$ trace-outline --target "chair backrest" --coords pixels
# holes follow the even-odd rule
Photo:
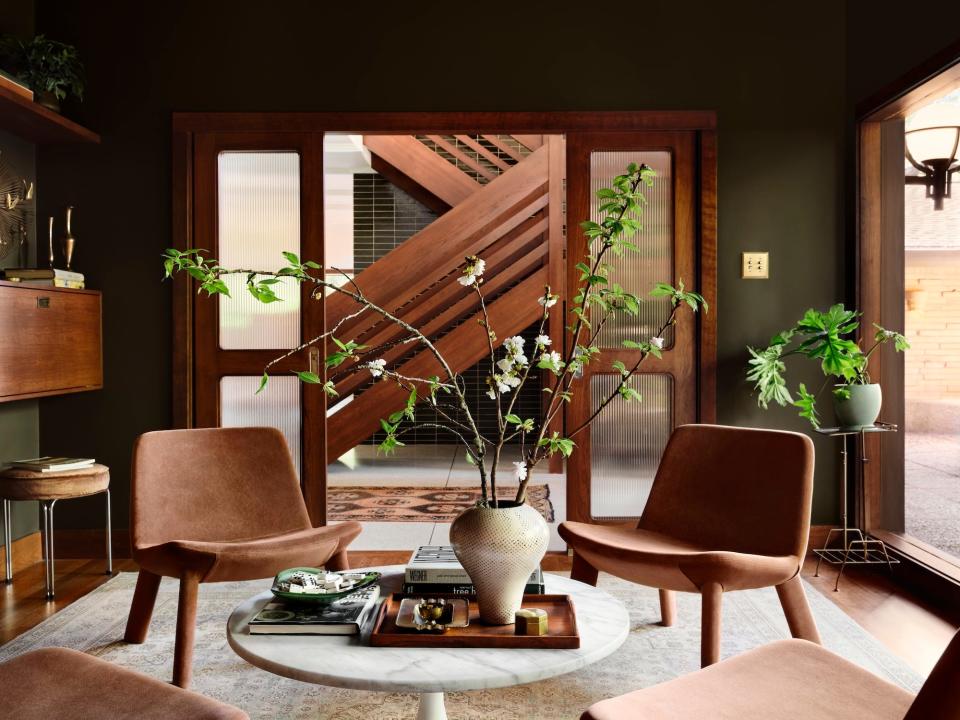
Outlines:
[[[675,429],[665,450],[638,527],[717,549],[768,555],[796,555],[802,558],[808,541],[813,481],[814,457],[813,444],[807,436],[791,432],[710,425],[684,425]]]
[[[931,672],[905,716],[905,720],[960,720],[960,630],[953,638]]]
[[[305,529],[311,526],[293,463],[283,435],[277,429],[244,427],[158,431],[144,434],[135,442],[131,482],[131,541],[134,549],[175,540],[221,541],[236,540]]]

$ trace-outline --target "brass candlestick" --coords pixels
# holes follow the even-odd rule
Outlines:
[[[71,228],[72,214],[74,207],[69,205],[66,210],[66,234],[63,239],[63,250],[65,258],[65,265],[67,270],[72,270],[72,260],[75,244],[75,238],[72,234]]]
[[[54,242],[54,217],[50,216],[48,220],[49,254],[49,266],[52,270],[55,265]]]

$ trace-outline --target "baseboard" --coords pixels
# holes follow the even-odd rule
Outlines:
[[[54,557],[66,559],[85,559],[105,557],[105,529],[54,529]],[[126,559],[131,557],[129,531],[125,529],[118,529],[112,531],[112,547],[114,559]]]
[[[41,536],[39,532],[35,532],[13,541],[12,563],[14,575],[26,568],[42,560]],[[7,549],[4,545],[0,549],[0,566],[5,566]]]

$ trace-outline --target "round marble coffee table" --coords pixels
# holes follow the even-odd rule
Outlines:
[[[249,663],[275,674],[302,681],[351,689],[390,692],[416,692],[421,696],[416,720],[446,720],[443,692],[503,687],[528,683],[571,672],[602,659],[617,649],[629,633],[629,614],[620,602],[602,590],[561,576],[545,574],[546,593],[569,594],[575,606],[581,642],[580,649],[395,648],[369,646],[369,628],[359,636],[250,635],[247,622],[273,597],[268,590],[241,603],[232,613],[227,626],[228,642],[235,652]],[[380,592],[383,596],[401,590],[403,566],[372,568],[383,573]]]

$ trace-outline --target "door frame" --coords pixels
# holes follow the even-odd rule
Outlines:
[[[699,242],[697,262],[697,287],[711,307],[710,313],[698,313],[697,406],[699,422],[716,422],[716,357],[717,345],[716,296],[717,243],[717,120],[716,111],[655,111],[449,112],[238,113],[177,112],[172,115],[172,247],[183,250],[194,246],[193,147],[199,136],[210,133],[315,133],[363,131],[382,134],[448,134],[479,133],[546,134],[670,131],[694,132],[697,164],[697,235]],[[195,281],[181,273],[173,279],[172,419],[174,428],[192,428],[195,410],[193,337]],[[323,469],[304,491],[314,525],[326,523],[326,457],[317,461]],[[319,231],[323,233],[322,210]]]
[[[862,315],[861,328],[871,328],[873,323],[896,328],[902,327],[904,316],[903,200],[903,120],[907,115],[933,98],[960,87],[960,42],[954,43],[856,106],[856,300]],[[902,498],[883,494],[883,467],[903,467],[905,458],[903,434],[899,433],[881,439],[878,434],[866,438],[866,456],[880,460],[862,465],[862,488],[854,487],[855,515],[860,526],[873,536],[883,540],[903,562],[912,584],[930,595],[960,597],[960,567],[957,560],[904,533],[889,529],[890,518],[903,512]],[[884,386],[904,388],[904,364],[902,355],[884,357],[879,353],[871,359],[873,374]],[[903,427],[905,396],[900,392],[884,400],[886,419]],[[896,176],[883,170],[892,166],[899,168]]]

